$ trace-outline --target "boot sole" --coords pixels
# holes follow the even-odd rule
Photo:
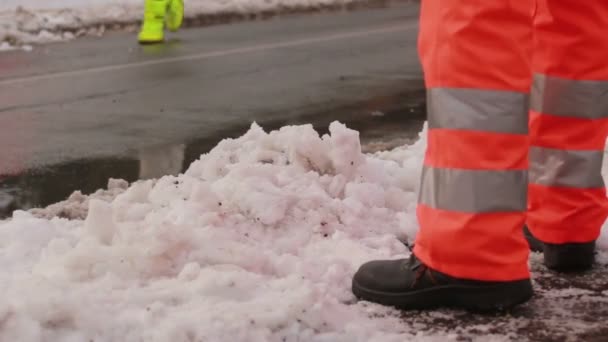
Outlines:
[[[401,293],[377,291],[366,288],[353,281],[352,290],[357,298],[405,310],[412,310],[429,309],[441,307],[450,307],[479,312],[504,311],[512,308],[529,300],[534,295],[530,280],[523,280],[499,284],[479,286],[469,285],[447,285],[414,291],[410,291]]]
[[[141,45],[151,45],[160,44],[164,43],[164,39],[160,39],[162,40],[138,40],[138,43]]]
[[[571,272],[575,273],[588,271],[592,268],[595,261],[595,241],[586,243],[544,244],[544,262],[547,268],[559,272],[567,273]]]

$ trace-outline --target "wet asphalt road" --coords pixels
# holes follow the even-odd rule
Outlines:
[[[393,4],[383,8],[323,14],[292,16],[269,20],[183,30],[161,45],[138,46],[132,33],[114,33],[106,36],[38,47],[32,52],[13,52],[0,54],[0,175],[0,206],[6,214],[12,209],[42,206],[61,200],[74,190],[93,191],[105,185],[109,177],[131,180],[178,172],[223,138],[242,134],[254,120],[269,130],[288,124],[312,123],[322,131],[332,120],[340,120],[361,131],[365,141],[394,141],[416,135],[424,116],[424,94],[416,48],[418,4]]]

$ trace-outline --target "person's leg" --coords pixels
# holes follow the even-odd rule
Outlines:
[[[171,31],[177,31],[181,26],[183,22],[184,14],[184,4],[183,0],[170,0],[168,8],[167,16],[166,21],[167,28]]]
[[[531,96],[530,129],[531,139],[528,225],[534,236],[544,242],[545,262],[548,267],[559,270],[582,270],[590,267],[593,261],[594,243],[608,214],[608,202],[601,173],[602,157],[608,129],[608,1],[539,0],[534,23],[533,85]]]
[[[140,43],[156,43],[164,41],[164,28],[169,1],[170,0],[145,0],[145,4],[144,17],[138,39]]]
[[[383,261],[369,263],[361,267],[353,281],[353,291],[360,298],[404,308],[423,308],[428,306],[441,305],[486,309],[512,306],[527,300],[532,294],[527,261],[529,252],[522,233],[526,212],[528,136],[528,94],[531,80],[532,2],[521,0],[462,0],[458,1],[423,0],[419,49],[425,75],[429,128],[418,210],[420,227],[412,258],[408,261],[391,262]]]

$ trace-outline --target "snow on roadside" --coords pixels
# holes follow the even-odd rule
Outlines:
[[[334,122],[328,135],[320,137],[311,126],[291,126],[267,133],[255,124],[239,139],[227,139],[191,165],[184,174],[128,184],[113,179],[108,189],[89,196],[75,194],[68,200],[51,207],[28,212],[17,211],[11,220],[0,221],[0,303],[0,341],[300,341],[390,341],[452,341],[459,337],[446,331],[425,332],[415,325],[402,324],[401,314],[395,310],[356,301],[350,291],[350,280],[358,265],[370,259],[403,257],[409,252],[399,240],[412,240],[418,230],[415,218],[416,190],[426,144],[424,137],[412,145],[370,155],[362,154],[358,133]],[[487,335],[485,340],[506,341],[511,337]],[[608,262],[603,252],[599,262]]]
[[[399,341],[417,334],[398,325],[399,317],[395,311],[355,302],[350,290],[350,278],[358,265],[372,258],[404,256],[408,250],[394,236],[405,238],[404,232],[415,232],[415,183],[424,145],[396,153],[407,158],[399,161],[397,155],[370,156],[362,154],[358,134],[335,122],[330,128],[331,136],[319,137],[311,126],[288,127],[269,133],[254,125],[248,133],[235,140],[225,140],[178,177],[167,176],[155,181],[139,181],[127,188],[117,182],[107,191],[88,199],[88,213],[85,220],[46,216],[41,212],[15,212],[13,218],[0,224],[0,289],[4,294],[0,299],[0,340],[39,341],[191,341],[376,341]],[[82,210],[82,206],[73,206],[75,212]]]
[[[118,25],[132,24],[140,20],[143,14],[143,0],[95,0],[91,1],[67,0],[52,1],[38,0],[3,0],[0,4],[0,42],[5,41],[15,45],[52,42],[72,39],[77,36],[86,35],[102,35],[106,25]],[[246,15],[271,12],[278,13],[300,9],[313,9],[331,6],[342,6],[366,0],[185,0],[187,18],[197,17],[229,15]]]

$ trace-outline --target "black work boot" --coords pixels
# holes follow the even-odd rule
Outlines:
[[[550,269],[561,272],[580,272],[588,270],[593,266],[595,259],[595,241],[584,243],[574,243],[556,244],[544,243],[544,264]]]
[[[584,243],[576,243],[554,244],[542,242],[533,235],[526,225],[524,228],[524,235],[532,251],[544,253],[544,263],[546,267],[552,270],[562,272],[581,272],[590,269],[594,263],[595,255],[595,241]]]
[[[453,307],[476,311],[488,311],[505,310],[529,300],[533,294],[532,286],[529,279],[515,281],[493,282],[458,279],[431,269],[425,265],[412,254],[409,259],[377,261],[372,261],[362,265],[353,278],[352,287],[353,293],[360,299],[402,309],[427,309],[439,307]]]
[[[524,226],[523,230],[524,236],[526,240],[527,241],[531,251],[536,252],[543,252],[544,248],[544,243],[536,238],[531,232],[527,226]]]

